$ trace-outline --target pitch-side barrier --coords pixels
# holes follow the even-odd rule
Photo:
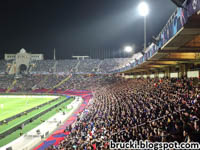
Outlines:
[[[74,102],[73,100],[73,109],[71,109],[71,111],[67,113],[60,112],[55,115],[46,121],[30,131],[24,135],[20,137],[8,144],[0,148],[0,150],[6,150],[10,148],[13,150],[28,150],[32,149],[35,145],[37,145],[47,138],[50,134],[54,131],[71,116],[75,110],[79,108],[83,101],[81,97],[77,97],[76,95]]]

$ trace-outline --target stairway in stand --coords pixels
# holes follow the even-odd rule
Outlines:
[[[6,93],[9,93],[12,88],[13,90],[13,88],[17,81],[15,78],[13,82],[11,85],[6,91]]]
[[[51,89],[47,92],[50,92],[54,89],[60,86],[69,80],[72,76],[71,74],[69,75],[63,80],[56,85]]]

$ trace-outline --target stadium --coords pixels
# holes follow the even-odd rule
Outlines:
[[[144,0],[138,8],[142,8],[140,13],[144,20],[144,30],[140,35],[144,41],[142,43],[143,50],[132,53],[134,46],[127,45],[123,50],[129,54],[116,57],[111,57],[110,50],[103,50],[102,55],[95,54],[95,56],[78,54],[79,55],[72,55],[72,59],[57,59],[56,50],[54,50],[54,54],[52,59],[45,59],[45,54],[41,52],[37,51],[30,52],[28,49],[22,48],[15,53],[5,52],[4,57],[0,61],[0,150],[96,150],[119,149],[158,149],[155,144],[158,141],[161,145],[159,149],[200,149],[200,0],[173,0],[166,2],[176,8],[157,36],[149,43],[146,33],[146,21],[149,10],[148,1]],[[147,141],[155,147],[148,147],[127,147],[129,141]],[[177,147],[167,144],[172,143],[181,144]],[[64,55],[64,52],[59,55]]]

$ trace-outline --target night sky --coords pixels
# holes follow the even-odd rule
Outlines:
[[[139,16],[137,8],[139,3],[142,0],[6,0],[0,2],[0,58],[4,58],[4,53],[17,53],[21,48],[25,48],[28,52],[35,53],[42,53],[45,55],[45,59],[53,59],[53,49],[56,48],[57,59],[64,59],[71,58],[72,55],[88,55],[93,58],[100,57],[100,58],[107,57],[123,57],[121,50],[126,44],[135,45],[135,50],[138,51],[142,50],[143,46],[143,17]],[[150,42],[152,36],[158,34],[166,23],[169,18],[175,10],[176,6],[169,0],[145,0],[149,3],[150,13],[147,19],[147,41]]]

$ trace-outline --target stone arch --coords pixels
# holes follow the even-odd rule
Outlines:
[[[19,72],[22,74],[26,72],[28,68],[26,64],[20,64],[19,68]]]

